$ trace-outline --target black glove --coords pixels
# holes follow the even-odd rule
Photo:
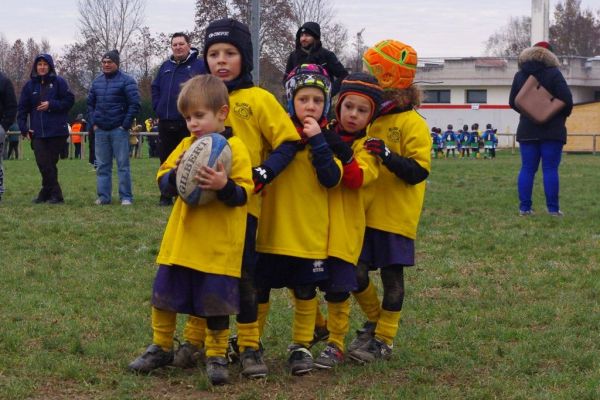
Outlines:
[[[351,147],[345,142],[341,138],[337,133],[325,131],[324,135],[327,142],[332,151],[339,160],[345,165],[349,164],[353,158],[353,151]]]
[[[254,193],[258,193],[264,189],[265,185],[269,184],[274,178],[274,173],[271,168],[261,165],[252,169],[253,180],[255,185],[254,189]]]
[[[383,140],[375,138],[370,138],[365,142],[364,146],[367,151],[372,154],[377,156],[381,159],[384,164],[390,160],[392,152],[388,148]]]

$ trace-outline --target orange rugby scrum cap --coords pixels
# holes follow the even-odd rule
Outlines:
[[[380,41],[366,51],[363,56],[363,60],[364,64],[370,73],[377,78],[382,88],[387,89],[403,89],[407,88],[412,84],[417,68],[417,53],[411,46],[392,39]]]

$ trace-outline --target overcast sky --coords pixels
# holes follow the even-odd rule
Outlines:
[[[365,28],[363,35],[366,44],[372,44],[382,39],[394,38],[412,45],[421,57],[447,57],[484,55],[484,41],[500,27],[506,24],[511,16],[529,15],[531,11],[531,0],[331,0],[334,4],[337,20],[345,24],[352,36],[360,29]],[[61,52],[64,45],[73,42],[77,34],[77,0],[0,0],[0,31],[9,42],[30,37],[38,41],[44,38],[49,40],[54,53]],[[155,32],[173,32],[179,30],[192,30],[195,0],[147,0],[146,23]],[[600,9],[600,0],[582,0],[582,8]],[[550,0],[551,16],[557,0]]]

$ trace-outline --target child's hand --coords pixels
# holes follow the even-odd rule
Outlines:
[[[227,183],[228,179],[227,174],[223,165],[221,161],[218,161],[216,170],[211,168],[207,166],[202,166],[194,178],[198,181],[200,188],[204,189],[215,190],[219,190],[223,188]]]
[[[310,117],[306,117],[303,122],[304,128],[303,126],[303,131],[305,135],[309,138],[315,136],[321,132],[321,128],[318,123],[314,118]]]

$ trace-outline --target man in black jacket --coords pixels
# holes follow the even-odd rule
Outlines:
[[[306,22],[299,29],[296,34],[296,49],[289,55],[283,81],[285,82],[287,76],[296,65],[307,64],[317,64],[322,66],[328,73],[333,85],[332,92],[332,96],[338,93],[341,82],[348,74],[345,68],[334,53],[322,47],[320,27],[318,23],[312,22]]]
[[[4,146],[7,130],[8,132],[10,126],[14,123],[17,112],[17,104],[15,92],[11,81],[4,75],[0,72],[0,202],[4,191],[4,172],[2,164],[4,152]]]

